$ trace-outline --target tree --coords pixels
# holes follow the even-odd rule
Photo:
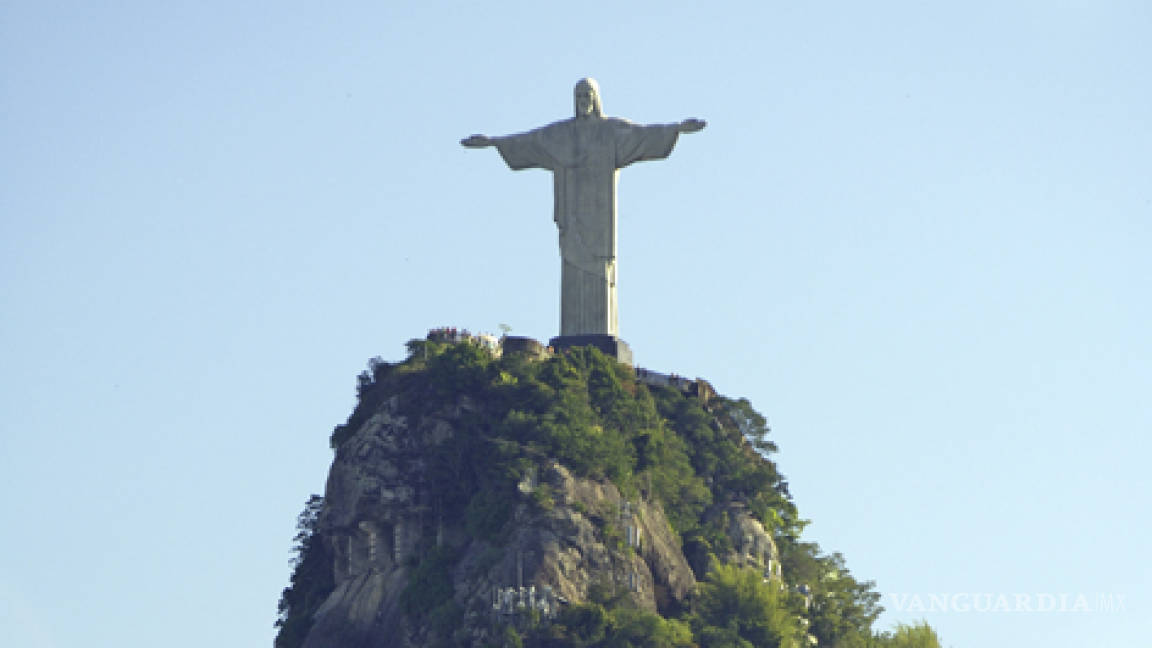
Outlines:
[[[836,552],[825,556],[815,542],[781,542],[783,573],[795,585],[805,584],[812,589],[812,604],[807,614],[812,623],[810,631],[825,646],[855,645],[872,637],[872,625],[882,610],[879,601],[880,595],[874,591],[872,581],[857,581],[846,568],[843,556]]]
[[[297,533],[294,538],[292,563],[294,567],[289,586],[283,590],[278,606],[278,616],[274,626],[280,628],[274,641],[275,648],[296,648],[302,644],[311,627],[313,615],[334,588],[333,557],[318,532],[319,519],[324,503],[323,496],[311,495],[297,519]]]
[[[876,634],[874,648],[940,648],[941,645],[937,634],[925,621],[912,625],[898,624],[895,631]]]
[[[804,635],[797,618],[789,608],[786,594],[774,583],[766,582],[759,571],[749,568],[741,568],[734,565],[714,565],[707,578],[700,586],[694,625],[702,647],[709,648],[755,646],[759,648],[791,648],[798,645]]]

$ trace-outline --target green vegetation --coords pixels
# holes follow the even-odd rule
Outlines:
[[[655,614],[627,606],[619,605],[609,610],[597,602],[569,606],[558,616],[554,623],[530,636],[528,645],[542,645],[558,648],[688,648],[694,646],[691,630],[687,623],[676,619],[667,619]]]
[[[868,648],[940,648],[940,641],[935,631],[925,622],[914,625],[899,624],[893,632],[886,632],[876,636],[873,644],[869,644]]]
[[[408,421],[442,418],[453,420],[453,438],[422,451],[432,473],[456,476],[428,483],[436,509],[444,516],[463,519],[469,535],[490,544],[495,558],[509,531],[509,521],[519,499],[517,484],[554,459],[579,476],[613,481],[630,500],[642,495],[659,501],[701,584],[691,609],[663,610],[664,616],[631,608],[627,596],[598,596],[585,603],[569,605],[551,624],[497,630],[503,645],[578,647],[691,646],[706,648],[758,646],[805,646],[809,632],[824,646],[847,648],[919,648],[939,646],[929,626],[902,627],[877,635],[871,627],[881,611],[873,583],[854,579],[839,554],[824,554],[817,544],[799,540],[807,521],[800,519],[786,482],[769,456],[776,448],[765,420],[746,399],[700,398],[669,387],[652,387],[637,381],[633,371],[589,347],[538,361],[514,353],[497,359],[475,344],[412,340],[407,360],[393,364],[374,359],[357,381],[358,404],[348,421],[334,429],[329,443],[336,451],[389,400]],[[409,617],[448,627],[463,614],[453,599],[452,552],[425,547],[402,599]],[[774,535],[781,553],[785,582],[766,583],[760,573],[721,564],[732,547],[721,505],[738,501]],[[297,571],[281,602],[277,648],[299,645],[318,602],[331,588],[331,569],[325,583],[311,567],[326,559],[309,541],[310,532],[298,537]],[[625,546],[614,515],[581,510],[595,520],[605,541]],[[541,511],[557,505],[549,487],[541,483],[530,492],[530,501]],[[797,592],[802,584],[811,592],[807,603]]]
[[[408,583],[401,596],[401,600],[409,617],[420,618],[426,616],[441,617],[455,613],[459,608],[452,599],[454,589],[451,572],[457,557],[454,551],[446,546],[437,546],[427,551],[422,559],[410,573]]]
[[[862,582],[855,580],[845,566],[843,557],[837,553],[823,555],[816,543],[791,542],[781,543],[782,567],[785,575],[792,583],[803,583],[811,587],[813,604],[807,614],[811,624],[810,632],[820,640],[822,646],[846,646],[861,645],[860,640],[872,637],[871,626],[882,610],[878,603],[880,595],[873,590],[874,584],[869,581]]]
[[[693,624],[702,648],[778,646],[801,646],[804,640],[804,633],[798,619],[799,605],[795,597],[781,590],[778,584],[764,582],[762,575],[755,570],[738,568],[732,565],[716,565],[701,585]]]
[[[374,360],[360,377],[358,387],[359,403],[348,422],[335,428],[330,442],[336,449],[389,398],[396,396],[402,414],[416,420],[468,400],[464,430],[431,457],[437,466],[462,478],[437,484],[437,498],[450,514],[472,509],[476,523],[493,518],[485,514],[512,495],[510,484],[545,459],[556,459],[578,475],[614,481],[626,495],[635,497],[642,486],[660,499],[674,528],[682,534],[699,527],[702,512],[713,503],[716,493],[745,501],[758,517],[795,534],[802,527],[776,466],[752,448],[772,452],[764,419],[746,402],[717,398],[707,404],[671,388],[650,388],[636,381],[632,371],[590,347],[536,362],[515,354],[497,359],[476,345],[415,340],[409,343],[410,358],[396,365]],[[493,528],[477,529],[478,535],[491,537]],[[539,494],[539,504],[548,506],[548,493]],[[483,501],[469,506],[473,496]]]
[[[317,520],[323,504],[323,498],[317,495],[311,495],[297,521],[297,533],[294,538],[293,559],[294,570],[289,587],[283,590],[278,606],[278,616],[274,626],[279,629],[274,641],[275,648],[296,648],[302,645],[312,624],[313,615],[334,588],[332,557],[322,540],[317,534]]]

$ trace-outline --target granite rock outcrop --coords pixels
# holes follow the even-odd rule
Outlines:
[[[500,543],[472,537],[462,516],[446,516],[438,509],[428,486],[432,480],[452,479],[453,475],[433,474],[426,456],[430,449],[452,441],[474,406],[465,396],[451,406],[414,421],[402,414],[394,395],[339,447],[328,478],[320,531],[334,558],[335,589],[316,613],[305,648],[420,646],[449,632],[457,643],[484,645],[499,623],[517,623],[516,615],[533,614],[547,618],[565,605],[588,600],[596,588],[620,591],[639,608],[656,612],[681,608],[692,594],[697,582],[659,503],[643,495],[628,500],[613,483],[576,476],[561,463],[544,458],[517,483],[512,512],[503,526]],[[457,611],[452,628],[438,628],[406,616],[403,601],[420,556],[436,547],[453,554],[451,607]]]

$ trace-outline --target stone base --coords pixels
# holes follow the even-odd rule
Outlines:
[[[628,344],[621,339],[613,335],[603,334],[587,334],[585,335],[569,335],[554,337],[549,341],[549,345],[558,352],[570,348],[584,346],[590,346],[595,347],[605,354],[629,366],[633,366],[633,359],[632,352]]]
[[[523,353],[535,358],[541,358],[545,357],[546,353],[544,346],[538,341],[532,338],[517,336],[504,336],[502,343],[502,351],[504,354]]]

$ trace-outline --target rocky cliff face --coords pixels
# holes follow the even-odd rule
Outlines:
[[[340,648],[434,646],[643,646],[800,645],[817,639],[830,645],[871,636],[870,624],[879,612],[870,585],[853,580],[838,555],[822,556],[817,545],[797,541],[802,524],[775,464],[764,456],[774,450],[765,421],[748,403],[717,396],[706,383],[628,368],[590,348],[559,354],[504,354],[459,339],[410,342],[410,358],[396,365],[375,361],[360,378],[358,407],[331,437],[335,455],[323,498],[313,498],[302,516],[295,573],[281,600],[277,648]],[[730,615],[738,600],[739,622]]]
[[[432,479],[453,479],[454,475],[430,474],[426,454],[433,447],[452,442],[472,407],[467,397],[431,416],[411,420],[398,413],[397,398],[391,398],[340,447],[328,479],[320,532],[333,553],[336,588],[316,613],[305,647],[426,646],[432,635],[453,635],[457,642],[484,646],[500,623],[518,623],[517,615],[552,616],[564,605],[588,600],[595,588],[618,590],[638,607],[656,612],[683,608],[697,583],[660,505],[642,495],[631,502],[612,483],[577,477],[555,460],[529,470],[517,485],[514,508],[504,526],[500,545],[470,536],[463,519],[439,512],[426,487]],[[412,621],[401,603],[421,553],[436,547],[446,548],[455,558],[451,573],[453,609],[460,611],[446,628]],[[762,553],[775,551],[770,537],[742,511],[731,518],[743,554],[763,562]]]

